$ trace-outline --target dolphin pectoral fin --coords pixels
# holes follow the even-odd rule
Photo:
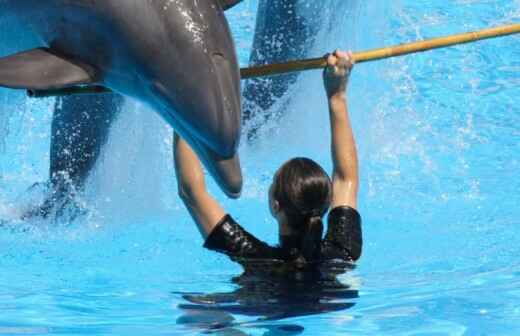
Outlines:
[[[81,84],[90,84],[95,82],[95,70],[89,66],[68,59],[54,53],[48,49],[39,48],[0,58],[0,86],[16,89],[32,89],[37,90],[56,89]]]
[[[226,10],[231,8],[239,3],[243,1],[244,0],[218,0],[220,3],[223,9]]]

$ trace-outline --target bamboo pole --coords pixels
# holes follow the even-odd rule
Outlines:
[[[520,23],[491,28],[478,31],[459,34],[415,42],[361,52],[354,53],[353,56],[357,64],[358,63],[373,61],[415,53],[462,44],[503,36],[520,33]],[[273,64],[240,69],[242,79],[278,75],[293,72],[303,71],[324,68],[327,64],[325,57],[290,61],[285,63]],[[68,88],[53,90],[28,90],[28,96],[37,98],[41,97],[75,95],[73,94],[95,94],[112,92],[110,89],[99,86],[77,86]]]
[[[486,39],[520,33],[520,24],[509,25],[491,28],[475,32],[471,32],[432,39],[367,51],[354,53],[353,56],[356,63],[360,63],[405,55],[413,53],[417,53],[439,48],[443,48],[455,45],[468,43]],[[280,64],[276,64],[247,68],[241,70],[242,78],[246,78],[268,76],[290,72],[301,71],[324,68],[327,64],[325,57],[293,61]]]

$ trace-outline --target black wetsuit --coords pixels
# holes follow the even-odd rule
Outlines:
[[[322,242],[318,260],[314,260],[307,265],[294,267],[294,255],[287,246],[290,242],[283,241],[286,248],[272,247],[254,237],[233,220],[228,214],[222,219],[208,237],[204,247],[227,255],[233,260],[241,264],[245,270],[244,274],[232,280],[239,286],[233,292],[203,293],[180,293],[187,302],[179,305],[185,314],[178,319],[178,323],[195,325],[212,333],[223,328],[231,332],[235,326],[243,326],[235,322],[234,315],[258,316],[264,327],[271,328],[264,322],[317,314],[340,311],[350,308],[356,304],[355,299],[359,297],[358,290],[338,280],[335,276],[352,268],[361,254],[362,244],[361,217],[357,211],[349,207],[337,207],[330,212],[328,219],[328,230]],[[284,330],[303,331],[304,327],[297,325],[286,325],[278,323],[272,325],[274,335]],[[294,247],[299,243],[295,240]]]
[[[246,273],[283,274],[290,273],[294,275],[295,267],[292,262],[295,258],[291,248],[273,247],[261,241],[248,232],[232,219],[231,215],[226,215],[217,225],[207,238],[204,247],[211,250],[226,254],[233,260],[241,264],[244,268]],[[355,209],[345,206],[333,208],[328,217],[328,229],[321,245],[320,258],[308,264],[307,271],[313,269],[313,274],[324,265],[329,265],[327,273],[331,271],[330,264],[334,263],[336,271],[331,272],[336,274],[341,273],[348,267],[352,265],[361,256],[362,243],[361,217]],[[302,267],[296,267],[300,272]],[[344,265],[338,269],[337,265]]]

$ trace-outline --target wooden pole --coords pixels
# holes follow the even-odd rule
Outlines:
[[[355,53],[353,55],[356,63],[360,63],[394,57],[441,48],[478,41],[480,40],[520,33],[520,23],[510,25],[492,28],[474,32],[459,34],[405,44]],[[301,71],[324,68],[327,64],[325,57],[310,59],[300,60],[279,64],[274,64],[262,66],[247,68],[241,70],[242,78],[260,77],[286,73],[288,72]]]
[[[479,31],[453,35],[389,47],[354,53],[353,55],[356,63],[360,63],[384,59],[394,57],[462,44],[503,36],[520,33],[520,24],[509,25],[491,28]],[[290,61],[285,63],[273,64],[240,69],[242,79],[257,77],[271,76],[293,72],[324,68],[327,64],[325,57]],[[60,96],[79,94],[95,94],[111,92],[110,89],[99,86],[79,86],[62,89],[52,90],[29,90],[28,95],[35,98],[39,97]]]

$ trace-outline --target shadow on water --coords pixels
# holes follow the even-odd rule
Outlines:
[[[341,311],[352,308],[356,304],[353,300],[359,297],[358,291],[347,284],[341,283],[336,276],[354,267],[350,264],[336,262],[320,267],[319,271],[303,276],[299,275],[288,277],[270,276],[247,273],[233,279],[239,288],[231,292],[203,293],[187,293],[177,292],[172,294],[181,295],[186,302],[178,305],[184,314],[177,319],[178,324],[207,333],[221,335],[247,335],[239,329],[248,328],[267,330],[263,335],[295,335],[304,332],[304,327],[297,324],[279,323],[280,320]],[[236,322],[235,315],[255,317],[252,321]]]

